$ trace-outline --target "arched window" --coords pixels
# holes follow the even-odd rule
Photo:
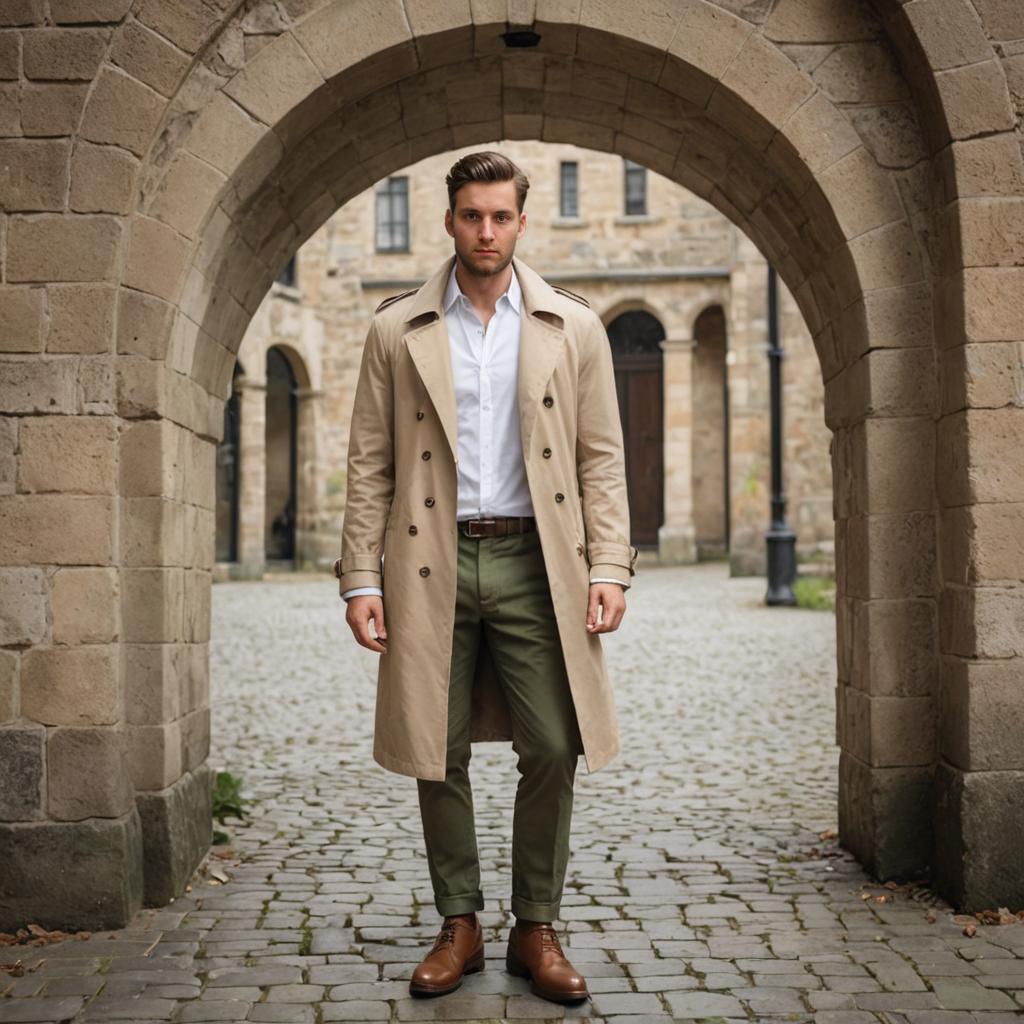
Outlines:
[[[665,332],[659,320],[649,312],[642,310],[634,310],[619,314],[608,326],[607,330],[614,356],[647,353],[660,355],[659,343],[666,338]]]

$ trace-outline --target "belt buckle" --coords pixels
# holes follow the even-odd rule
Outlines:
[[[479,537],[486,536],[486,534],[473,532],[473,524],[493,524],[497,521],[493,518],[479,518],[467,520],[466,527],[467,536],[474,537]]]

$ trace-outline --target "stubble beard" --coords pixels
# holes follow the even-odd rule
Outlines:
[[[480,264],[475,262],[472,257],[472,253],[465,253],[456,248],[456,255],[459,261],[468,273],[478,277],[488,277],[498,275],[510,264],[514,254],[514,244],[512,249],[505,258],[494,264]]]

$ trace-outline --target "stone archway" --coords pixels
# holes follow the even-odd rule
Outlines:
[[[419,0],[288,0],[235,12],[216,5],[99,4],[82,30],[66,17],[67,73],[90,88],[41,84],[58,138],[7,141],[16,173],[5,183],[5,232],[0,539],[5,608],[0,684],[9,723],[0,730],[0,761],[16,784],[2,799],[3,921],[123,923],[142,898],[161,903],[180,889],[209,838],[207,655],[215,450],[237,349],[246,325],[283,264],[336,207],[378,179],[424,155],[499,137],[567,141],[622,154],[682,183],[732,218],[770,259],[798,302],[819,354],[834,447],[839,649],[837,676],[841,841],[881,878],[932,871],[945,892],[964,907],[1024,899],[1024,880],[1010,836],[1020,829],[1022,772],[1019,619],[1024,564],[999,555],[1024,519],[1024,477],[1016,469],[1024,417],[1013,391],[1018,365],[1020,272],[1011,238],[993,224],[1021,221],[1019,123],[994,44],[1008,23],[958,0],[911,4],[779,0],[770,11],[725,2],[428,4]],[[67,609],[69,587],[89,593],[87,630]],[[900,129],[886,128],[875,104],[899,104]],[[25,103],[21,127],[30,135],[42,108]],[[52,868],[78,851],[56,887]],[[1010,807],[1013,829],[988,812]],[[537,37],[503,35],[510,26],[529,28]]]
[[[725,557],[729,551],[730,490],[729,413],[726,355],[727,351],[726,320],[721,306],[711,306],[704,310],[694,322],[693,381],[694,456],[692,464],[695,536],[698,558]]]

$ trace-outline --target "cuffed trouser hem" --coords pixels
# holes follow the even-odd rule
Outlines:
[[[537,902],[523,899],[513,895],[511,899],[511,910],[516,917],[531,921],[546,922],[554,922],[558,917],[560,909],[560,901],[548,902]]]
[[[484,902],[482,891],[477,890],[477,892],[445,897],[435,897],[435,906],[439,914],[444,917],[469,913],[484,910]]]

